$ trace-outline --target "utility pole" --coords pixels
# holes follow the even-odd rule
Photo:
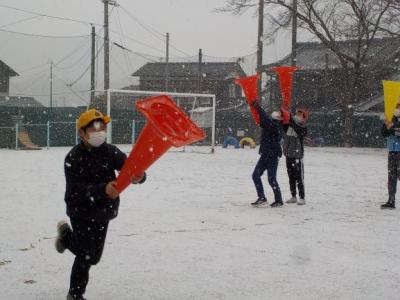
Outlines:
[[[257,51],[257,73],[260,74],[260,78],[258,82],[257,89],[258,87],[258,94],[261,101],[262,80],[262,73],[263,53],[263,39],[262,41],[263,35],[263,27],[264,5],[264,0],[259,0],[258,24],[258,28]]]
[[[202,93],[202,50],[200,47],[199,52],[199,57],[198,74],[198,93]]]
[[[91,48],[92,46],[91,53],[91,83],[90,88],[91,92],[91,96],[90,100],[91,104],[92,107],[95,99],[95,72],[96,56],[95,52],[96,44],[95,46],[96,40],[95,42],[96,36],[95,28],[92,24],[92,34],[91,32],[92,38],[92,43]]]
[[[291,60],[291,64],[292,66],[296,66],[297,60],[297,46],[296,48],[297,42],[297,0],[293,0],[292,9],[292,47]]]
[[[165,75],[165,91],[168,92],[169,76],[169,34],[167,31],[166,36],[166,58]]]
[[[109,11],[108,9],[110,0],[103,0],[104,4],[104,89],[106,92],[109,88],[110,86],[110,82],[109,61]]]

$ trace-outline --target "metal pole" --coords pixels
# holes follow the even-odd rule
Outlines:
[[[48,120],[47,125],[47,149],[49,149],[50,145],[50,123]]]
[[[202,81],[201,83],[202,79],[202,49],[199,49],[199,58],[198,75],[198,93],[201,93],[202,91]]]
[[[169,79],[169,34],[167,31],[166,36],[166,58],[165,75],[165,89],[166,93],[168,91]]]
[[[96,27],[92,26],[92,37],[91,56],[91,96],[90,101],[91,105],[89,106],[93,106],[95,94],[94,92],[95,88],[95,71],[96,57],[95,59],[96,53],[96,35],[95,28]]]
[[[259,0],[258,24],[257,52],[257,73],[261,75],[262,73],[263,53],[263,40],[262,42],[263,34],[263,26],[264,6],[264,0]],[[261,78],[260,79],[257,86],[258,88],[258,94],[261,100],[262,81]]]
[[[109,83],[110,83],[109,62],[109,13],[108,9],[109,5],[109,0],[103,0],[104,2],[104,90],[108,90],[110,86]]]
[[[107,116],[110,116],[111,114],[111,91],[109,90],[106,91],[107,101]],[[112,142],[112,121],[110,121],[107,127],[107,142],[111,144]]]
[[[78,125],[78,120],[76,120],[75,125],[75,144],[77,145],[79,142],[79,133],[77,123]]]
[[[18,121],[15,126],[16,136],[16,142],[15,149],[18,150],[18,142],[19,130]]]
[[[50,111],[49,116],[51,120],[52,111],[53,101],[53,63],[51,60],[50,69]]]
[[[212,134],[211,149],[211,153],[214,153],[215,151],[215,133],[216,127],[215,129],[216,123],[215,125],[216,111],[216,97],[214,94],[213,99],[212,122]]]
[[[132,141],[131,139],[132,146],[135,142],[135,129],[136,131],[135,124],[135,120],[132,120]]]

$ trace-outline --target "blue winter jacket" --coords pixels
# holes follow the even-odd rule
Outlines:
[[[282,157],[281,139],[282,141],[282,127],[279,120],[275,120],[268,116],[264,110],[258,105],[255,106],[259,114],[260,118],[260,126],[262,129],[259,152],[262,156],[271,157]]]
[[[400,122],[399,118],[395,117],[393,117],[392,121],[394,125],[389,129],[388,130],[385,124],[383,124],[382,131],[382,135],[387,138],[387,148],[389,152],[400,152]]]

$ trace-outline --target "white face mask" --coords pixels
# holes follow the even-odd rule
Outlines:
[[[303,118],[297,115],[295,115],[294,117],[293,115],[293,120],[298,124],[302,124],[304,120]]]
[[[399,117],[400,115],[400,109],[395,109],[394,111],[394,115],[395,117]]]
[[[277,120],[281,120],[281,116],[280,112],[275,111],[271,113],[271,118]]]
[[[90,145],[94,147],[98,147],[104,143],[106,139],[106,132],[104,131],[95,131],[97,132],[93,132],[89,133],[89,137],[87,141]]]

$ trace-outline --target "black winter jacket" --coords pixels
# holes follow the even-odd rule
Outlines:
[[[383,124],[381,131],[383,137],[388,137],[392,135],[395,136],[400,136],[400,118],[398,118],[395,116],[393,116],[392,120],[393,126],[389,129],[387,129],[386,124]]]
[[[106,183],[116,179],[115,170],[121,169],[126,159],[126,155],[113,145],[105,143],[98,147],[93,147],[88,150],[82,142],[72,148],[70,152],[66,155],[64,166],[66,181],[65,201],[67,206],[67,215],[72,218],[75,218],[100,222],[110,220],[118,216],[119,198],[113,200],[108,197],[105,192]]]
[[[307,128],[305,125],[301,125],[295,122],[292,116],[290,115],[289,124],[282,125],[285,133],[284,137],[283,152],[286,157],[291,158],[296,158],[300,159],[304,157],[304,138],[307,134]]]
[[[271,117],[267,116],[266,112],[258,105],[255,106],[259,114],[260,118],[260,126],[262,129],[260,144],[259,154],[266,157],[282,157],[282,149],[280,143],[282,139],[282,127],[280,121],[272,119]]]

